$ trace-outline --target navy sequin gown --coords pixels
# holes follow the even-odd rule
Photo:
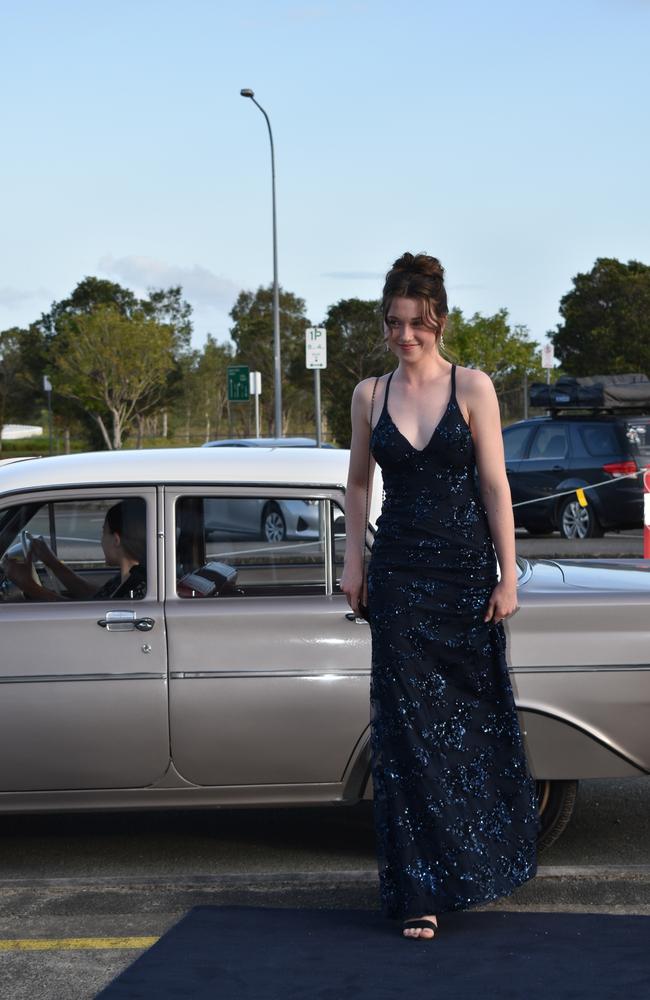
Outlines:
[[[387,410],[391,375],[387,381],[383,409],[371,435],[371,452],[382,470],[385,495],[368,569],[368,599],[372,644],[370,703],[373,794],[381,908],[385,917],[402,918],[462,909],[502,897],[536,874],[536,844],[539,826],[534,782],[527,764],[506,661],[506,639],[503,623],[483,622],[489,596],[498,579],[496,558],[484,505],[474,479],[475,460],[472,437],[455,398],[455,369],[452,365],[450,401],[424,450],[415,449],[399,431]]]

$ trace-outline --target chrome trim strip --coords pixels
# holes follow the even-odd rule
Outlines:
[[[0,683],[33,683],[56,682],[132,680],[166,679],[166,674],[162,672],[133,672],[131,673],[99,673],[65,674],[23,675],[11,675],[0,677]]]
[[[370,670],[352,670],[341,672],[324,670],[310,672],[285,670],[252,670],[226,671],[174,671],[170,673],[170,679],[208,679],[231,678],[273,677],[286,677],[306,679],[322,679],[323,677],[341,679],[352,678],[361,676],[367,678],[370,674]]]
[[[525,673],[554,673],[561,672],[565,673],[582,672],[599,672],[646,671],[650,670],[650,663],[645,664],[612,664],[590,665],[548,666],[521,666],[510,669],[510,672]]]
[[[315,671],[267,670],[252,669],[248,670],[196,671],[170,671],[170,679],[203,679],[269,677],[288,677],[309,679],[313,678],[317,679],[326,676],[330,678],[344,678],[370,675],[370,669],[364,670],[332,671],[325,670]],[[545,667],[541,666],[508,668],[510,674],[547,673],[565,673],[606,671],[610,672],[633,671],[649,671],[650,664],[619,665],[614,664],[583,666],[569,666]]]

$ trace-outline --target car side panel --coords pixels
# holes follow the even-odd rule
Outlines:
[[[354,746],[369,723],[369,652],[367,628],[345,620],[348,604],[342,595],[315,597],[218,598],[211,600],[171,600],[166,603],[170,672],[170,718],[172,757],[176,768],[184,778],[202,785],[243,785],[340,782]]]
[[[616,594],[608,591],[586,593],[566,587],[565,592],[535,590],[534,586],[519,589],[520,613],[506,623],[510,664],[513,670],[513,690],[520,712],[530,712],[540,719],[555,719],[581,734],[593,743],[593,760],[583,751],[578,759],[566,754],[566,745],[546,738],[544,725],[536,724],[530,736],[536,776],[550,778],[597,777],[603,746],[621,759],[621,774],[630,774],[629,765],[650,773],[650,620],[650,594]]]

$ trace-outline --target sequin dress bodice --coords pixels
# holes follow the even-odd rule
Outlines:
[[[385,499],[378,523],[377,554],[388,546],[396,551],[403,542],[411,549],[414,539],[422,558],[428,558],[432,550],[442,551],[448,541],[455,562],[460,551],[472,564],[478,550],[495,564],[486,514],[474,474],[475,458],[473,438],[458,405],[455,388],[455,366],[452,366],[450,398],[447,407],[424,449],[416,449],[402,434],[390,416],[388,401],[392,372],[387,382],[381,414],[372,432],[371,445],[373,456],[382,470]]]
[[[474,441],[456,399],[456,369],[452,365],[448,406],[423,450],[414,448],[395,425],[389,410],[390,375],[386,385],[382,410],[371,434],[371,452],[382,470],[384,498],[368,570],[368,597],[372,643],[370,704],[373,791],[382,907],[386,915],[401,918],[464,908],[505,895],[536,873],[536,841],[539,828],[534,781],[528,768],[506,661],[506,633],[502,622],[483,621],[490,594],[498,581],[497,564],[487,515],[475,476]]]

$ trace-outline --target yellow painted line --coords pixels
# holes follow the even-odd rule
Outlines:
[[[63,950],[90,949],[136,949],[149,947],[158,941],[159,937],[151,936],[143,937],[82,938],[48,939],[8,939],[0,940],[0,951]]]

